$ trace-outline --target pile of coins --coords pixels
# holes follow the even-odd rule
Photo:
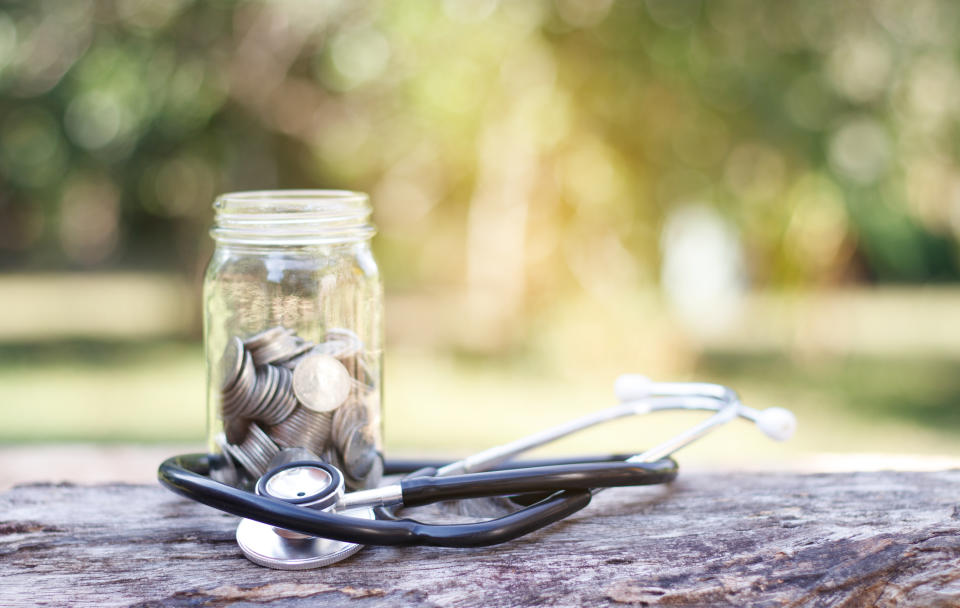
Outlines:
[[[236,335],[230,339],[221,360],[221,410],[224,432],[218,439],[219,446],[235,464],[255,479],[266,473],[271,460],[284,448],[304,448],[344,472],[346,485],[351,489],[376,486],[382,474],[382,459],[377,447],[378,382],[364,361],[364,345],[357,335],[347,329],[329,329],[322,344],[299,338],[292,329],[274,327],[244,339]]]

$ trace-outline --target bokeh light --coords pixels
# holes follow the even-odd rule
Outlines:
[[[474,387],[489,373],[508,388],[517,386],[512,370],[595,387],[622,371],[741,379],[761,396],[780,397],[821,384],[872,412],[887,402],[856,375],[917,365],[931,384],[896,384],[929,396],[907,414],[889,400],[890,415],[956,431],[959,388],[946,371],[960,355],[950,303],[960,277],[960,39],[960,7],[949,0],[836,2],[706,2],[699,0],[435,0],[395,3],[379,0],[251,0],[237,3],[133,0],[5,2],[0,17],[0,292],[7,280],[10,302],[50,296],[24,277],[65,282],[72,298],[86,276],[99,294],[110,277],[158,300],[130,276],[154,277],[159,285],[177,284],[177,300],[197,310],[199,277],[209,252],[210,203],[217,192],[280,188],[341,188],[370,192],[379,232],[374,245],[387,285],[390,349],[409,355],[410,369],[433,369],[438,387],[468,375]],[[31,320],[25,303],[0,324],[0,381],[11,376],[34,329],[56,352],[101,323],[78,308],[52,324]],[[115,307],[157,315],[116,320],[134,343],[138,323],[147,335],[196,341],[200,320],[164,300],[156,306],[132,296]],[[403,374],[412,410],[430,392]],[[840,358],[834,368],[803,371],[825,352]],[[115,348],[115,333],[105,332],[103,349]]]

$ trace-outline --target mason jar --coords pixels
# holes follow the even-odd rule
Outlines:
[[[221,481],[248,487],[273,466],[292,459],[316,458],[340,468],[348,489],[375,487],[382,474],[382,390],[383,288],[370,243],[375,231],[367,195],[348,191],[294,190],[229,193],[214,202],[215,220],[210,233],[216,245],[205,274],[203,294],[209,450],[223,455],[212,474]]]

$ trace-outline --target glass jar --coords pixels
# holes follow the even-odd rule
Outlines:
[[[375,230],[370,221],[371,209],[366,194],[343,191],[252,191],[222,195],[214,202],[215,222],[210,233],[216,244],[203,281],[204,341],[207,375],[208,440],[210,451],[226,454],[212,474],[223,481],[247,488],[267,470],[287,459],[319,458],[341,469],[348,489],[375,487],[382,473],[382,285],[370,245]]]

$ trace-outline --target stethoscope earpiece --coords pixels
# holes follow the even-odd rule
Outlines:
[[[758,428],[766,435],[770,438],[777,441],[785,441],[791,438],[795,432],[797,423],[795,415],[791,411],[784,408],[776,407],[772,407],[760,411],[755,421]]]
[[[619,401],[624,402],[645,398],[649,396],[652,382],[648,377],[638,374],[622,374],[615,379],[614,386],[614,394]]]

